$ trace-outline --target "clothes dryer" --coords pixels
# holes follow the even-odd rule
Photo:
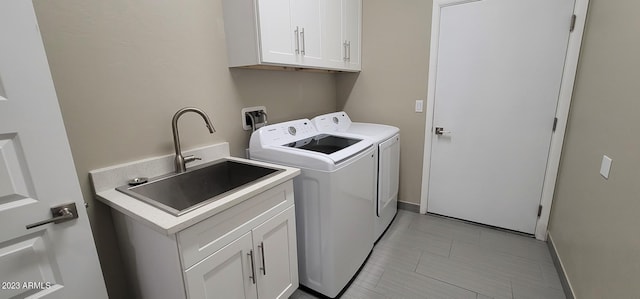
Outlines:
[[[342,111],[318,116],[312,119],[312,121],[319,132],[332,133],[348,133],[366,139],[371,140],[376,148],[378,158],[376,162],[376,166],[377,188],[374,201],[375,205],[374,210],[374,237],[376,241],[380,238],[393,220],[397,212],[397,204],[399,184],[400,142],[400,137],[399,128],[392,126],[380,124],[352,122],[346,112]]]

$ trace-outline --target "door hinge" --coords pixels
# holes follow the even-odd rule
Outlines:
[[[556,117],[555,116],[553,123],[552,132],[555,132],[557,127],[558,118]]]
[[[537,216],[538,217],[542,216],[541,215],[543,206],[541,205],[539,205]]]
[[[576,15],[574,13],[571,18],[570,27],[570,32],[573,32],[575,28],[576,19]]]

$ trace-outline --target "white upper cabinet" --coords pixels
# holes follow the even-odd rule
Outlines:
[[[360,71],[360,58],[361,22],[362,0],[328,0],[326,3],[323,18],[325,21],[325,30],[323,34],[325,61],[331,68],[356,71]]]
[[[323,37],[325,49],[324,50],[327,62],[330,67],[337,68],[344,68],[346,60],[346,48],[344,32],[343,28],[344,26],[342,17],[344,8],[343,1],[326,1],[325,9],[323,17],[325,21],[325,29],[323,33]]]
[[[256,57],[264,63],[285,64],[298,64],[299,47],[298,43],[299,37],[292,27],[293,21],[292,11],[290,0],[257,0],[260,21],[259,32],[261,43],[259,46],[263,51],[255,53],[261,57]],[[251,22],[239,17],[234,19],[225,15],[225,23],[227,43],[231,44],[240,39],[256,39],[255,35],[238,36],[242,33],[234,33],[231,27],[236,28],[239,26],[233,26],[238,22],[251,26]],[[251,49],[235,49],[239,51],[233,51],[229,48],[231,66],[243,65],[247,63],[254,64],[256,60],[249,57],[238,63],[233,63],[233,56],[236,56],[248,54],[253,55],[253,51],[246,52],[259,45],[254,45],[245,45]],[[229,1],[225,1],[225,12],[231,4],[227,4],[226,2],[233,2],[233,5],[240,5],[235,2],[242,2],[247,3],[252,1],[242,1],[233,0]]]
[[[299,64],[303,66],[319,67],[323,67],[322,31],[321,6],[325,0],[307,0],[303,1],[297,0],[291,0],[291,5],[293,9],[293,26],[295,26],[298,34],[298,41],[300,53],[299,59]],[[261,0],[259,1],[271,2],[271,0]]]
[[[353,70],[361,70],[361,33],[362,11],[362,0],[342,0],[344,8],[342,17],[343,19],[343,29],[345,37],[347,51],[346,64],[347,68]]]
[[[229,67],[246,67],[277,66],[347,71],[360,71],[361,0],[223,0],[225,29],[229,63]]]

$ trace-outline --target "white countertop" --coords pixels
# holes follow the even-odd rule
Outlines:
[[[128,180],[137,177],[155,177],[173,172],[173,154],[114,166],[95,170],[90,172],[97,198],[114,209],[136,220],[146,224],[155,230],[168,235],[175,233],[223,211],[245,200],[292,179],[300,173],[299,169],[278,165],[233,157],[229,156],[228,142],[186,151],[182,155],[194,155],[203,159],[197,163],[189,163],[190,167],[224,158],[250,164],[285,170],[261,181],[257,182],[233,192],[222,198],[179,216],[174,215],[118,191],[114,188],[127,184]]]

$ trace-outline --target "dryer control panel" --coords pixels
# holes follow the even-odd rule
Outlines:
[[[346,132],[349,128],[351,126],[352,122],[348,115],[344,112],[336,112],[318,116],[312,119],[312,121],[319,132]]]

